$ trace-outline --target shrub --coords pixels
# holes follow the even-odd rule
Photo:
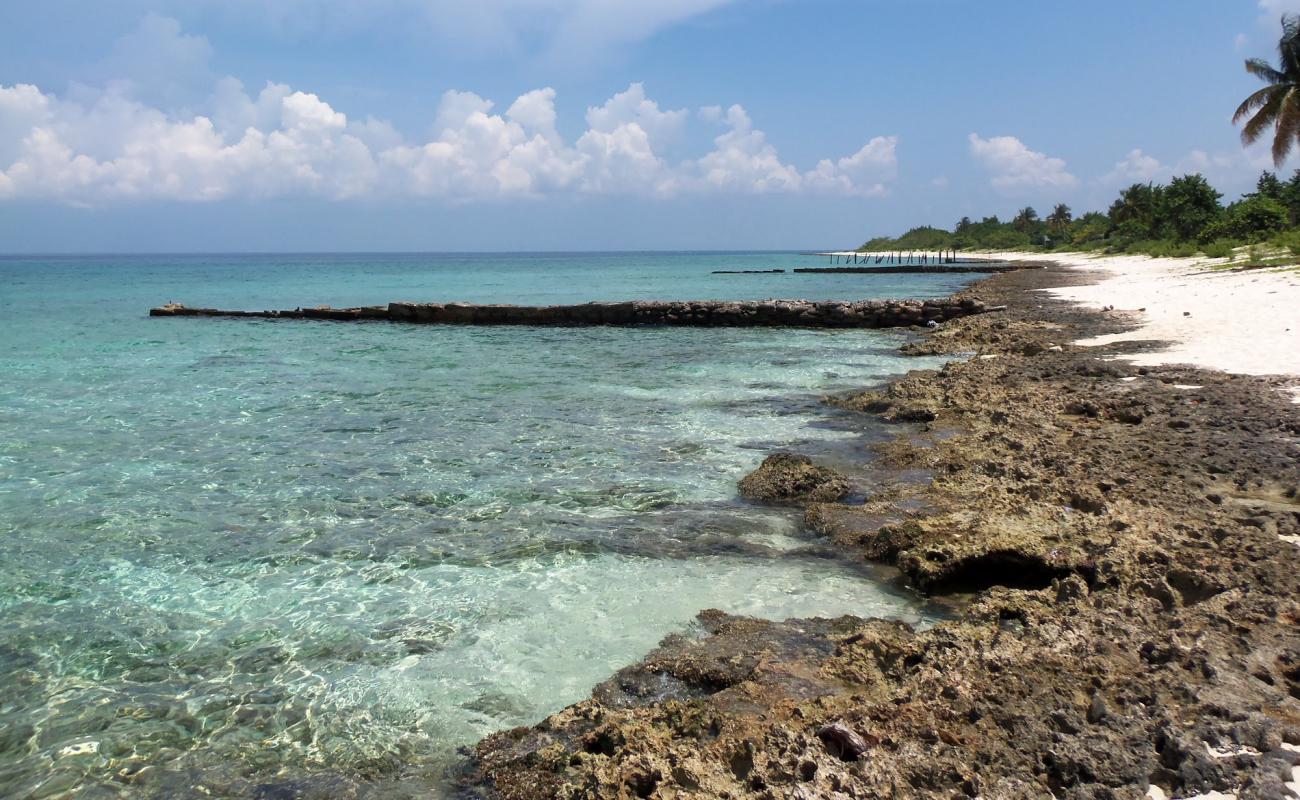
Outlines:
[[[882,251],[895,249],[895,240],[889,237],[875,237],[862,245],[858,250],[869,251]]]
[[[1208,244],[1204,245],[1202,249],[1205,255],[1211,258],[1232,258],[1236,247],[1240,246],[1239,242],[1229,239],[1218,239]]]
[[[900,249],[931,250],[937,250],[946,248],[952,245],[954,237],[950,232],[929,226],[922,226],[909,230],[896,240],[896,244]]]
[[[1195,256],[1198,250],[1195,244],[1190,242],[1181,242],[1169,239],[1160,239],[1158,240],[1146,240],[1132,243],[1126,246],[1120,246],[1112,251],[1117,252],[1141,253],[1154,257],[1174,257],[1183,258]]]
[[[1288,217],[1286,208],[1278,201],[1256,195],[1232,204],[1224,213],[1203,228],[1197,238],[1203,244],[1219,239],[1228,238],[1249,241],[1259,241],[1286,227]]]
[[[1022,249],[1029,246],[1031,237],[1020,231],[1008,228],[1003,228],[988,234],[981,245],[996,250],[1011,250]]]
[[[1300,231],[1296,230],[1289,230],[1277,234],[1270,239],[1270,244],[1276,247],[1287,250],[1292,255],[1300,255]]]

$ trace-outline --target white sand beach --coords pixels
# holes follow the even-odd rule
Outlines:
[[[1170,342],[1167,348],[1130,357],[1138,365],[1185,363],[1241,374],[1286,374],[1300,377],[1300,272],[1293,268],[1232,271],[1220,268],[1223,260],[1155,258],[1143,256],[1095,256],[1069,253],[1052,259],[1071,267],[1101,272],[1105,276],[1096,284],[1050,289],[1052,295],[1096,308],[1112,306],[1118,311],[1138,312],[1142,327],[1130,332],[1081,341],[1084,345],[1134,340],[1158,340]]]
[[[1170,344],[1158,351],[1130,356],[1130,360],[1141,365],[1188,364],[1242,374],[1268,375],[1278,374],[1300,376],[1300,268],[1240,270],[1221,269],[1226,260],[1202,258],[1155,258],[1139,255],[1105,256],[1083,253],[980,252],[961,254],[983,259],[1041,261],[1049,260],[1076,269],[1098,273],[1096,284],[1048,289],[1049,294],[1094,308],[1112,307],[1118,312],[1136,313],[1142,326],[1129,332],[1083,340],[1076,344],[1098,345],[1119,341],[1160,340]],[[853,256],[852,251],[840,251],[832,255]]]
[[[1051,295],[1096,308],[1111,306],[1118,312],[1136,313],[1142,325],[1133,331],[1083,340],[1076,344],[1097,345],[1119,341],[1158,340],[1170,343],[1163,349],[1128,357],[1141,365],[1188,364],[1242,374],[1264,375],[1279,374],[1300,377],[1300,271],[1295,268],[1241,270],[1221,269],[1225,261],[1202,258],[1153,258],[1145,256],[1099,256],[1083,253],[980,253],[981,257],[1033,260],[1048,259],[1075,269],[1097,272],[1097,283],[1047,290]]]

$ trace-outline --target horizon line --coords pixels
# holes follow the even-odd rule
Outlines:
[[[811,248],[772,248],[742,249],[738,248],[706,249],[689,248],[671,249],[607,249],[501,250],[233,250],[151,251],[52,251],[0,252],[0,259],[43,257],[142,256],[226,256],[293,255],[560,255],[679,254],[739,254],[770,253],[819,255],[830,251]]]

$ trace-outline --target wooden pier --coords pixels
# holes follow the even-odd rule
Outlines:
[[[831,264],[858,265],[938,265],[960,263],[955,249],[934,250],[858,251],[836,251],[806,254],[828,257]]]
[[[1041,265],[1024,263],[1010,264],[970,264],[914,264],[899,266],[846,266],[811,268],[793,268],[793,273],[839,273],[872,274],[991,274],[1041,268]]]

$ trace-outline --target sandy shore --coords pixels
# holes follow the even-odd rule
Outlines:
[[[1138,327],[1129,331],[1083,339],[1075,343],[1088,346],[1130,341],[1154,340],[1169,343],[1160,349],[1123,356],[1137,365],[1189,364],[1239,374],[1300,376],[1300,271],[1293,269],[1224,270],[1224,260],[1157,258],[1142,256],[1100,256],[1078,253],[1048,255],[1048,259],[1077,270],[1099,273],[1097,283],[1049,288],[1047,294],[1095,309],[1113,306],[1116,311],[1137,314]],[[995,258],[1044,260],[1043,253],[996,253]]]

